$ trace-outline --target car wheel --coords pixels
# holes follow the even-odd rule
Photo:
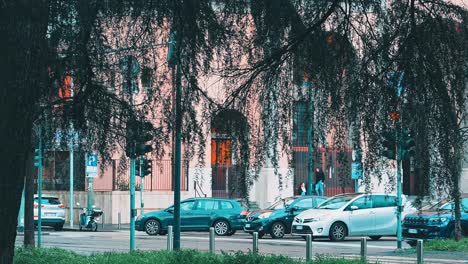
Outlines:
[[[375,241],[379,240],[382,236],[369,236],[371,240]]]
[[[63,224],[57,224],[54,226],[54,230],[56,231],[60,231],[63,230]]]
[[[215,222],[214,225],[213,224],[215,234],[219,236],[223,236],[227,235],[231,232],[230,230],[229,223],[225,220],[219,220]]]
[[[329,236],[330,240],[335,241],[341,241],[345,239],[347,232],[347,228],[344,223],[339,222],[335,222],[331,227],[329,232]]]
[[[286,228],[284,224],[280,222],[274,222],[271,227],[271,231],[270,233],[271,237],[275,239],[279,239],[283,238],[285,234]]]
[[[407,245],[408,243],[411,247],[415,247],[417,245],[417,241],[413,240],[409,240],[405,242],[407,242]]]
[[[81,226],[80,225],[79,230],[82,231],[83,227]]]
[[[160,231],[160,224],[158,220],[154,219],[150,219],[146,221],[145,226],[145,230],[148,235],[157,235]]]

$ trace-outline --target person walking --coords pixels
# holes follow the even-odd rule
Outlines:
[[[319,168],[317,166],[315,173],[316,181],[315,190],[316,194],[320,196],[324,196],[324,179],[325,177],[323,171]]]
[[[307,193],[306,184],[303,182],[302,182],[298,189],[298,194],[301,195],[306,195]]]

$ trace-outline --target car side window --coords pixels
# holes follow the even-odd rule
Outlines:
[[[360,209],[367,209],[372,208],[372,201],[370,196],[365,196],[357,199],[348,206],[349,209],[352,206],[357,206],[359,210]]]
[[[393,207],[397,205],[395,196],[383,195],[373,195],[372,198],[373,206],[374,208]]]
[[[226,201],[222,201],[220,202],[221,204],[221,208],[222,210],[229,209],[233,209],[234,207],[230,202]]]
[[[462,206],[462,208],[466,211],[468,211],[468,198],[463,198],[461,202]]]
[[[312,208],[314,206],[312,198],[304,198],[306,199],[302,199],[295,204],[294,207],[296,207],[302,209]]]
[[[185,202],[181,203],[180,210],[184,211],[188,211],[193,209],[195,202],[196,201],[187,201],[189,202]]]
[[[327,198],[319,197],[314,198],[316,199],[316,204],[317,206],[321,204],[323,202],[327,200]]]
[[[216,205],[216,209],[218,207],[217,205],[217,201],[211,200],[201,200],[199,201],[198,201],[196,209],[199,210],[214,210]]]

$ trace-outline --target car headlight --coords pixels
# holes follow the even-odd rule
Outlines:
[[[320,218],[314,217],[316,218],[307,218],[303,220],[303,223],[316,222],[320,221]]]
[[[259,219],[269,218],[272,213],[273,212],[265,212],[267,213],[263,213],[258,216]]]
[[[429,224],[442,224],[448,221],[446,220],[450,220],[449,219],[448,217],[439,217],[441,218],[437,217],[439,218],[433,218],[429,219]]]

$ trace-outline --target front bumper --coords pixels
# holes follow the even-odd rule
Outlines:
[[[404,225],[402,229],[402,234],[404,238],[404,239],[409,240],[426,239],[447,238],[449,237],[448,227],[447,225],[441,226],[422,226],[408,225]]]
[[[256,219],[258,220],[250,221],[246,221],[243,226],[243,228],[244,232],[249,233],[257,232],[268,233],[270,232],[271,224],[272,223],[268,220],[270,219]]]
[[[291,230],[291,234],[294,236],[306,236],[304,235],[310,234],[314,236],[315,237],[324,237],[328,236],[329,230],[330,227],[324,222],[310,222],[312,223],[294,224],[293,223]]]

